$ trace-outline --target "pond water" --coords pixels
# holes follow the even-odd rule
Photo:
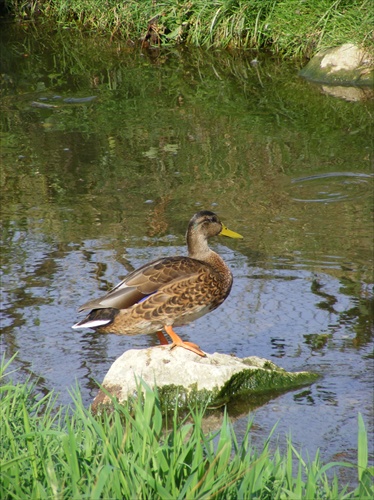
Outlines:
[[[173,49],[145,52],[121,43],[60,31],[49,37],[31,26],[1,28],[1,87],[2,279],[1,348],[7,359],[17,353],[18,378],[33,377],[42,391],[57,391],[61,403],[71,402],[69,391],[78,383],[85,403],[89,405],[112,362],[126,350],[157,345],[156,335],[127,337],[72,330],[79,305],[103,293],[134,268],[159,256],[185,253],[184,234],[188,220],[199,209],[215,210],[229,227],[245,236],[243,240],[216,239],[212,245],[230,265],[235,280],[230,297],[217,311],[177,331],[183,338],[199,344],[204,351],[231,353],[241,357],[254,355],[270,359],[288,371],[311,370],[322,376],[314,385],[281,395],[269,395],[257,409],[254,402],[242,401],[230,409],[239,435],[246,425],[249,410],[254,418],[253,439],[260,442],[277,422],[280,437],[290,433],[296,447],[313,454],[320,447],[323,460],[356,460],[357,414],[361,412],[371,437],[373,430],[373,191],[371,122],[373,113],[369,102],[345,102],[329,95],[298,77],[298,66],[261,54]]]

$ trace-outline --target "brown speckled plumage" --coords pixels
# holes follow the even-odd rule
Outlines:
[[[171,257],[159,259],[145,265],[129,274],[126,278],[103,297],[88,302],[79,308],[79,311],[90,310],[88,316],[74,326],[74,328],[92,327],[102,332],[130,335],[153,333],[165,329],[173,341],[172,347],[179,345],[201,355],[205,355],[195,344],[183,342],[170,327],[186,324],[217,308],[226,298],[230,292],[232,284],[232,276],[231,272],[221,257],[209,248],[207,241],[210,237],[220,234],[235,238],[241,238],[240,235],[225,228],[213,212],[203,211],[193,215],[188,226],[186,238],[189,253],[189,257]]]

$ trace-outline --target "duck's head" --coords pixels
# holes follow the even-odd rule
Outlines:
[[[240,234],[230,230],[225,226],[223,224],[215,213],[210,211],[205,210],[196,213],[191,219],[188,226],[186,236],[189,253],[191,257],[199,258],[199,255],[209,250],[208,247],[207,240],[211,237],[219,235],[227,236],[233,238],[243,238]]]

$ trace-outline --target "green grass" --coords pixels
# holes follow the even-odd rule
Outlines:
[[[367,437],[362,419],[359,414],[358,462],[356,466],[340,463],[321,464],[318,452],[312,461],[306,463],[289,440],[286,452],[270,452],[270,435],[259,452],[249,445],[251,428],[250,422],[244,440],[239,444],[227,414],[218,432],[206,433],[202,428],[204,409],[191,409],[189,416],[181,419],[176,411],[169,419],[162,415],[157,394],[143,384],[144,395],[128,406],[116,405],[114,413],[95,416],[83,406],[77,390],[70,408],[57,408],[52,394],[40,398],[31,383],[13,384],[6,374],[11,364],[3,362],[1,368],[1,444],[0,451],[1,469],[0,498],[5,499],[122,499],[273,499],[325,499],[372,498],[374,491],[372,482],[373,470],[368,468]],[[328,479],[326,472],[333,467],[356,467],[358,486],[353,490],[339,484],[338,476]]]
[[[99,32],[109,33],[113,36],[120,36],[136,43],[145,36],[151,20],[158,40],[163,44],[177,44],[182,42],[207,48],[214,47],[266,48],[289,57],[309,56],[319,49],[348,42],[355,43],[373,49],[374,44],[373,37],[374,13],[371,0],[284,0],[217,0],[209,2],[205,0],[196,0],[188,2],[177,0],[165,0],[161,1],[149,0],[128,0],[122,3],[115,0],[76,0],[72,2],[68,0],[9,0],[7,4],[10,12],[19,19],[46,19],[56,22],[60,25]]]

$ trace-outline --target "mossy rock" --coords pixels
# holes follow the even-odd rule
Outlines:
[[[104,379],[102,387],[91,406],[94,412],[104,409],[110,409],[112,405],[111,397],[115,397],[122,404],[136,395],[140,387],[139,383],[142,379],[149,387],[157,389],[164,412],[172,410],[177,406],[182,410],[197,402],[212,407],[218,407],[239,398],[269,393],[282,392],[313,383],[319,376],[310,372],[288,372],[268,360],[255,357],[241,359],[233,356],[217,353],[209,354],[204,358],[184,349],[178,348],[171,350],[165,345],[141,350],[129,350],[114,362]]]

